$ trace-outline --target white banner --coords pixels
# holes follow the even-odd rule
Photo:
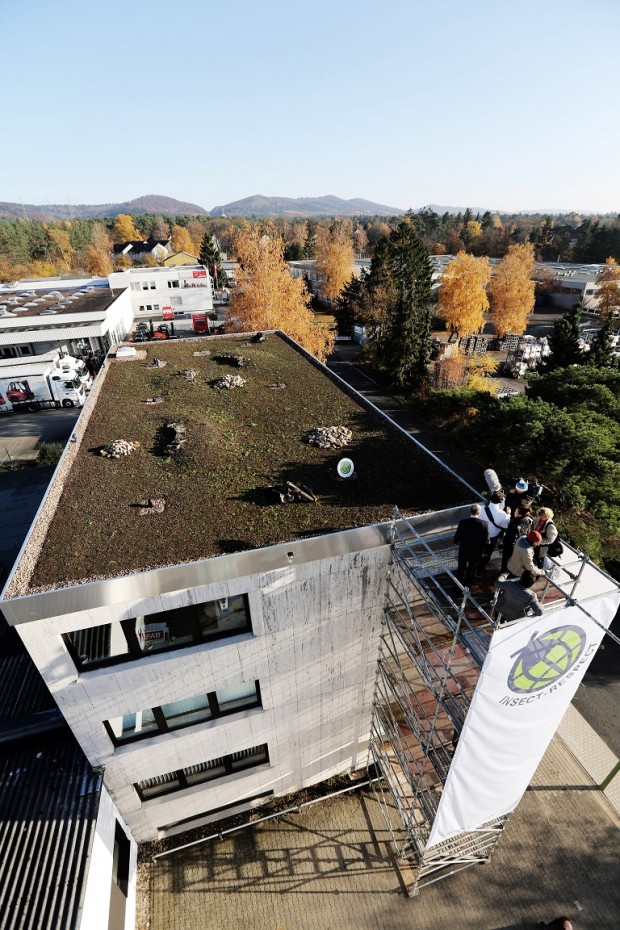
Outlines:
[[[572,606],[541,617],[531,617],[495,632],[457,746],[427,844],[428,848],[463,832],[473,830],[496,818],[509,813],[517,807],[582,678],[605,633],[577,607]],[[607,628],[620,605],[620,591],[587,601],[586,610]]]

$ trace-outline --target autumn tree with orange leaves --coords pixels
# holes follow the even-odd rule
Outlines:
[[[315,266],[319,275],[321,292],[330,301],[335,301],[352,276],[355,258],[350,225],[341,221],[334,221],[328,229],[320,227],[317,233],[316,260]]]
[[[122,243],[132,241],[139,241],[144,238],[136,227],[132,217],[127,214],[118,214],[113,227],[113,237],[115,243]]]
[[[507,333],[523,334],[526,329],[528,318],[533,309],[535,301],[535,284],[533,280],[534,264],[534,255],[532,243],[528,242],[510,246],[506,255],[495,268],[490,284],[493,320],[497,334],[500,339]]]
[[[262,225],[245,223],[237,234],[235,241],[235,252],[240,265],[235,277],[235,285],[227,315],[227,330],[235,332],[247,332],[265,330],[281,329],[322,362],[332,349],[334,340],[333,334],[315,320],[309,308],[309,295],[302,279],[292,277],[283,256],[284,244],[274,224],[269,222]]]
[[[620,268],[614,258],[610,257],[606,259],[604,267],[598,275],[596,279],[597,290],[596,295],[599,315],[602,320],[612,319],[616,311],[620,311]]]
[[[491,274],[490,264],[487,258],[476,258],[462,250],[447,266],[441,277],[438,302],[438,313],[446,322],[449,328],[461,336],[480,331],[484,324],[484,312],[490,307],[486,291]]]

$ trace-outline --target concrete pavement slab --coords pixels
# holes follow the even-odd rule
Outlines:
[[[489,863],[473,867],[426,888],[415,899],[406,898],[400,887],[383,818],[373,797],[345,795],[305,809],[298,815],[289,815],[173,855],[141,870],[140,880],[144,887],[151,879],[151,930],[302,930],[424,930],[534,930],[538,922],[566,913],[574,919],[575,930],[615,930],[620,907],[619,822],[589,778],[556,736]]]

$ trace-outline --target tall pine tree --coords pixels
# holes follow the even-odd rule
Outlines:
[[[213,235],[207,232],[203,237],[200,250],[199,258],[200,262],[208,269],[209,273],[214,279],[216,287],[224,287],[226,283],[226,279],[221,262],[221,256],[214,239]]]
[[[432,270],[427,250],[408,216],[390,234],[386,251],[387,269],[393,288],[393,296],[388,309],[382,348],[384,363],[396,384],[402,388],[419,388],[427,381],[427,366],[430,354],[431,290]]]

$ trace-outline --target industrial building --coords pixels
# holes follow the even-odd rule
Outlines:
[[[71,279],[56,278],[27,280],[0,285],[0,358],[15,358],[44,354],[56,349],[72,356],[80,356],[88,352],[105,354],[111,345],[120,343],[129,333],[134,314],[129,294],[120,292],[114,296],[105,279],[87,277]]]
[[[176,315],[184,315],[193,312],[213,311],[213,285],[211,277],[205,267],[195,263],[168,267],[134,268],[113,273],[108,276],[109,285],[114,294],[119,294],[126,288],[129,292],[134,315],[159,316],[162,312],[169,311]]]
[[[19,634],[91,765],[103,770],[104,787],[137,842],[167,837],[340,774],[372,766],[399,856],[413,865],[411,894],[427,881],[487,859],[511,811],[515,808],[620,601],[618,585],[566,545],[557,582],[538,582],[545,616],[499,625],[491,582],[475,597],[455,579],[454,528],[478,494],[286,337],[272,332],[265,341],[244,336],[177,342],[140,349],[132,359],[108,359],[79,420],[0,602],[2,613]],[[495,701],[487,689],[502,661],[510,681]],[[512,654],[527,647],[536,660],[515,671]],[[69,542],[65,528],[79,512],[81,533]],[[495,727],[507,735],[495,751],[487,734]],[[480,701],[495,708],[488,720],[479,714]],[[316,428],[333,426],[331,445]]]

